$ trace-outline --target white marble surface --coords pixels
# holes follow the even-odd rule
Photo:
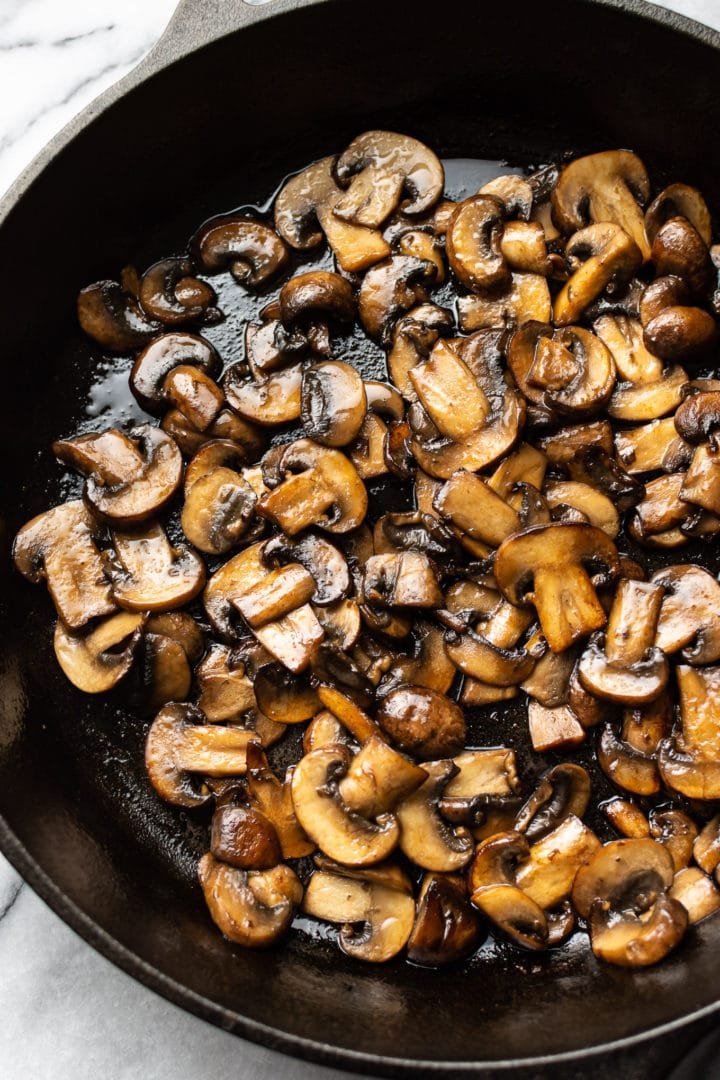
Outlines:
[[[336,1080],[350,1075],[293,1060],[235,1038],[183,1012],[140,985],[97,954],[55,916],[0,856],[0,1076],[4,1080],[137,1080],[212,1080],[241,1077],[245,1080],[272,1080],[281,1075],[291,1080]],[[0,0],[0,194],[60,127],[105,88],[131,68],[159,36],[175,5],[167,0]],[[673,0],[665,5],[720,29],[720,0]]]

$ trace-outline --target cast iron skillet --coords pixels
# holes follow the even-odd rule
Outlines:
[[[277,0],[267,9],[250,8],[238,0],[185,0],[161,44],[141,67],[104,95],[50,145],[0,205],[3,382],[0,405],[4,502],[0,648],[0,847],[44,899],[97,949],[161,994],[230,1031],[304,1057],[386,1075],[477,1073],[485,1065],[553,1064],[610,1044],[618,1046],[715,1010],[720,920],[711,920],[691,933],[679,952],[656,969],[634,973],[598,965],[586,949],[540,957],[492,953],[462,971],[427,972],[398,961],[378,970],[359,966],[328,944],[296,934],[284,949],[259,955],[232,947],[212,927],[192,877],[203,826],[156,801],[139,765],[145,724],[116,701],[100,702],[75,694],[56,669],[51,653],[48,598],[10,572],[7,544],[20,524],[58,498],[57,469],[47,447],[54,436],[72,431],[94,375],[74,324],[74,299],[80,285],[115,272],[131,257],[142,265],[179,247],[198,222],[214,211],[263,198],[286,173],[343,146],[362,129],[385,126],[414,134],[445,154],[542,163],[564,152],[628,146],[641,153],[656,177],[683,178],[720,203],[720,182],[712,146],[720,125],[720,35],[634,0],[515,0],[514,5],[432,0]]]

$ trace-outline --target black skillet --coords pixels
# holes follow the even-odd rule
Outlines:
[[[224,941],[211,924],[191,878],[204,826],[156,802],[139,765],[145,723],[118,701],[98,702],[74,693],[56,669],[51,653],[49,600],[10,572],[7,543],[22,522],[62,496],[48,443],[76,426],[95,376],[74,325],[74,298],[81,284],[115,273],[131,257],[142,265],[181,246],[197,224],[212,212],[260,200],[290,171],[344,146],[360,130],[380,126],[412,133],[449,157],[504,158],[515,164],[553,160],[564,152],[627,146],[642,154],[654,176],[694,182],[720,207],[717,133],[720,129],[720,35],[643,3],[618,0],[514,0],[513,4],[380,0],[278,0],[262,9],[237,0],[184,0],[161,44],[135,72],[108,92],[52,142],[0,205],[0,285],[3,367],[0,419],[3,493],[0,658],[0,847],[43,898],[90,943],[131,974],[192,1012],[258,1042],[312,1059],[387,1075],[479,1073],[488,1064],[553,1066],[601,1047],[624,1045],[715,1010],[720,920],[711,920],[690,933],[678,952],[657,969],[633,973],[597,964],[585,947],[537,958],[497,949],[460,971],[427,972],[398,961],[377,969],[361,968],[330,945],[295,932],[286,948],[264,954],[244,952]]]

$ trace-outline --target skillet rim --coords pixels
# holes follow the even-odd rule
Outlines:
[[[490,1061],[443,1061],[393,1057],[340,1047],[289,1033],[245,1017],[196,992],[154,967],[107,932],[61,890],[15,835],[5,818],[0,814],[0,851],[40,898],[87,943],[117,967],[170,1002],[224,1030],[274,1050],[309,1061],[367,1074],[371,1072],[385,1076],[477,1076],[566,1064],[636,1047],[654,1038],[671,1033],[720,1011],[720,1000],[640,1033],[576,1050],[525,1058]],[[122,97],[187,56],[256,23],[270,21],[302,9],[337,0],[265,0],[267,6],[253,6],[244,0],[224,0],[224,5],[209,12],[205,0],[181,0],[158,42],[136,67],[102,93],[67,124],[41,150],[0,199],[0,229],[42,172],[81,132],[110,109]],[[720,32],[681,14],[642,0],[573,0],[586,6],[607,8],[660,25],[720,52]]]

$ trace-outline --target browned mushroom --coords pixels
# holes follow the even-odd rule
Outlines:
[[[400,749],[424,761],[443,756],[451,756],[459,752],[465,741],[465,720],[462,710],[452,701],[444,695],[427,687],[403,686],[389,692],[383,700],[377,715],[377,721],[382,729]]]
[[[359,374],[351,365],[341,361],[327,361],[305,368],[302,376],[301,393],[301,421],[306,435],[321,444],[333,447],[342,447],[353,441],[359,433],[367,412],[368,405],[365,387]]]
[[[422,143],[407,136],[387,131],[368,131],[356,137],[337,161],[336,174],[342,186],[349,186],[347,192],[334,204],[333,213],[343,220],[370,227],[376,227],[382,224],[398,205],[404,191],[410,196],[402,203],[403,213],[413,215],[425,212],[441,197],[445,177],[442,164],[432,150]]]
[[[259,286],[284,268],[288,260],[288,249],[280,237],[268,226],[259,221],[236,215],[224,215],[210,219],[198,231],[191,242],[191,251],[195,260],[206,273],[213,274],[229,269],[236,280],[249,287]]]
[[[152,317],[169,326],[176,326],[201,319],[216,298],[213,289],[199,278],[193,276],[193,266],[191,260],[184,258],[166,258],[152,265],[143,275],[139,287],[139,300],[144,310]]]
[[[297,907],[302,900],[303,888],[293,870],[284,864],[265,870],[245,871],[216,860],[210,852],[202,857],[198,866],[198,874],[209,911],[220,930],[232,941],[245,947],[264,948],[273,944],[288,930]]]
[[[71,632],[61,619],[56,625],[54,637],[54,651],[60,667],[73,685],[84,692],[93,694],[106,692],[117,684],[129,671],[141,640],[144,619],[141,615],[122,612],[106,618],[87,633]]]
[[[508,347],[508,364],[518,385],[528,399],[564,414],[590,414],[600,410],[610,397],[615,384],[616,370],[612,355],[602,341],[581,327],[566,326],[554,331],[551,326],[532,322],[527,324],[513,335]]]
[[[163,528],[157,524],[138,530],[112,533],[116,558],[108,562],[107,570],[112,583],[113,595],[120,606],[130,611],[169,610],[185,605],[201,591],[205,582],[205,568],[203,562],[190,548],[172,547]]]
[[[638,269],[642,261],[641,247],[619,226],[605,221],[580,230],[570,240],[566,246],[565,252],[572,275],[556,297],[553,307],[554,322],[558,326],[566,326],[577,322],[585,310],[605,289],[611,282],[615,285],[626,283]]]
[[[456,875],[427,874],[423,880],[418,899],[418,911],[412,931],[407,943],[407,954],[410,961],[421,966],[436,967],[464,960],[476,950],[481,938],[481,925],[479,916],[468,900],[466,887],[462,878]]]
[[[173,331],[159,336],[143,349],[135,361],[130,376],[130,385],[133,393],[142,406],[150,412],[157,412],[167,408],[167,400],[163,389],[165,380],[169,373],[178,366],[196,365],[198,369],[211,376],[217,373],[220,367],[220,358],[210,342],[198,335],[182,331]]]
[[[84,332],[104,348],[116,352],[126,352],[143,346],[162,329],[162,324],[157,320],[150,318],[144,313],[135,296],[115,281],[103,280],[86,287],[79,293],[77,305],[79,323]]]
[[[428,300],[426,286],[433,283],[438,272],[434,263],[413,256],[395,255],[373,266],[364,276],[358,296],[358,311],[361,323],[370,336],[387,344],[391,339],[395,323],[401,315],[419,304],[423,304]]]

